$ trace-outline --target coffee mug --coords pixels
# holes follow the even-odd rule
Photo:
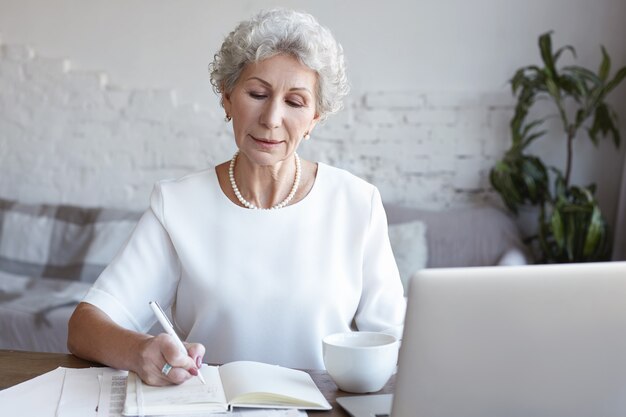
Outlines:
[[[328,373],[339,388],[344,391],[354,393],[365,393],[379,391],[387,382],[396,369],[399,346],[398,338],[388,334],[377,332],[346,332],[329,335],[323,338],[323,360]]]

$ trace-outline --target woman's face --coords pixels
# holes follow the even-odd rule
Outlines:
[[[317,73],[300,63],[297,59],[286,55],[277,55],[259,62],[247,65],[242,72],[233,90],[229,94],[223,93],[223,104],[227,114],[232,115],[233,127],[236,143],[241,152],[245,154],[250,161],[263,166],[276,164],[286,159],[295,152],[304,135],[312,130],[319,118],[316,112],[316,99]]]

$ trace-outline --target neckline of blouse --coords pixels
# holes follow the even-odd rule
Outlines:
[[[262,210],[257,209],[255,210],[240,206],[229,199],[220,186],[216,169],[213,169],[213,179],[215,182],[216,189],[220,196],[220,200],[227,206],[232,208],[234,210],[242,210],[251,213],[255,213],[257,214],[262,213],[267,214],[271,213],[275,215],[282,212],[291,211],[308,205],[310,201],[315,199],[315,196],[319,187],[320,177],[324,177],[326,168],[323,163],[317,162],[317,173],[312,186],[308,193],[304,198],[297,202],[286,206],[280,209],[272,210],[268,209]]]

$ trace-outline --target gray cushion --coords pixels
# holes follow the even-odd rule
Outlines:
[[[498,208],[489,205],[438,211],[423,210],[390,204],[385,204],[389,225],[416,220],[422,221],[426,224],[428,251],[428,267],[453,267],[497,265],[501,260],[511,249],[515,249],[529,259],[526,248],[521,239],[519,231],[513,217]]]
[[[399,271],[405,294],[407,294],[409,278],[417,271],[426,267],[428,255],[427,251],[426,226],[422,221],[409,221],[411,222],[398,223],[389,225],[389,235],[390,241],[394,255]]]
[[[130,234],[141,214],[133,211],[99,208],[88,208],[68,205],[26,204],[0,199],[0,271],[30,277],[45,277],[93,282],[117,252]]]

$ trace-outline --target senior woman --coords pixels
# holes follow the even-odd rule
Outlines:
[[[405,306],[401,283],[388,238],[385,212],[377,188],[343,170],[300,159],[296,152],[302,140],[308,140],[318,122],[339,109],[347,88],[342,49],[328,30],[307,14],[276,8],[239,24],[225,39],[211,66],[211,81],[222,100],[226,120],[232,122],[237,151],[229,162],[178,179],[157,182],[148,208],[124,247],[101,275],[70,319],[68,345],[73,354],[114,367],[136,371],[146,383],[157,385],[180,383],[196,374],[201,362],[223,363],[235,360],[255,360],[295,368],[323,369],[321,339],[330,333],[354,330],[401,331]],[[171,310],[174,328],[187,343],[188,355],[180,353],[170,336],[145,334],[156,321],[147,303],[153,299]]]

